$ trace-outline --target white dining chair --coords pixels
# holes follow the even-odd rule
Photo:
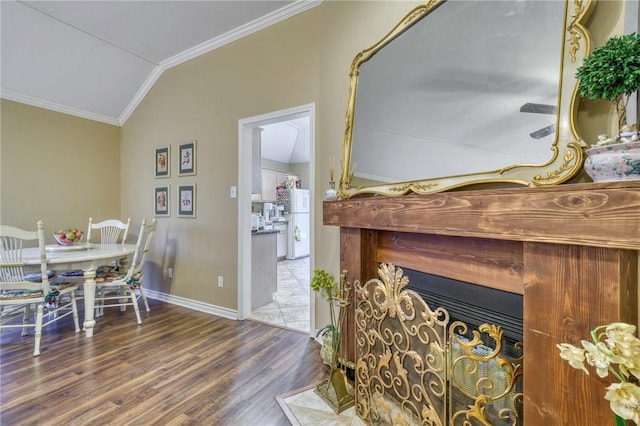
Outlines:
[[[89,219],[86,235],[86,240],[87,244],[125,244],[128,235],[128,231],[132,218],[128,218],[126,223],[116,219],[109,219],[94,224],[91,216]],[[57,276],[67,280],[74,280],[80,284],[84,281],[82,270],[69,270],[65,271],[58,271]],[[99,230],[100,238],[94,237],[94,242],[91,241],[92,237],[97,233],[92,230]],[[118,268],[117,262],[111,267]]]
[[[144,266],[151,243],[157,227],[157,220],[154,218],[151,223],[147,224],[145,219],[143,219],[138,237],[134,254],[127,269],[126,273],[116,270],[111,270],[104,268],[98,268],[96,275],[96,306],[101,305],[101,310],[100,315],[104,314],[102,309],[106,307],[120,307],[121,311],[127,306],[133,306],[138,324],[142,323],[139,310],[138,301],[142,297],[147,313],[149,310],[148,303],[145,296],[143,286]]]
[[[40,356],[40,343],[43,328],[67,316],[72,315],[76,333],[80,331],[75,291],[77,290],[77,283],[63,281],[57,282],[49,280],[45,242],[44,222],[38,221],[36,232],[5,225],[0,225],[0,329],[11,328],[22,328],[22,336],[27,335],[29,327],[34,327],[35,343],[33,356]],[[37,242],[40,259],[39,272],[33,272],[23,261],[23,247],[33,243]],[[36,306],[35,314],[32,320],[31,304]],[[45,310],[48,315],[46,322],[44,318]],[[17,321],[16,317],[22,317],[22,321]]]
[[[100,230],[100,237],[99,244],[112,244],[121,243],[125,245],[128,234],[129,227],[131,222],[131,218],[128,218],[126,223],[116,219],[109,219],[94,224],[92,217],[90,217],[87,232],[87,243],[92,243],[91,238],[96,233],[91,231],[96,230]]]
[[[117,219],[109,219],[94,223],[90,216],[87,229],[87,243],[104,245],[109,244],[125,244],[127,241],[128,233],[132,218],[128,218],[126,222],[121,221]],[[112,265],[102,265],[99,270],[119,270],[119,262],[115,261]],[[96,303],[95,308],[95,316],[97,317],[103,314],[101,303]],[[80,271],[66,272],[66,275],[82,275]],[[97,296],[99,296],[100,289],[97,289]]]

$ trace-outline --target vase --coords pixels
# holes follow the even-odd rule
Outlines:
[[[337,192],[335,188],[335,184],[334,180],[329,182],[329,187],[325,192],[325,194],[324,199],[328,201],[335,200],[337,197]]]
[[[640,141],[634,141],[601,146],[595,146],[585,151],[587,155],[584,166],[585,172],[591,177],[594,182],[605,182],[627,180],[635,180],[640,179]]]

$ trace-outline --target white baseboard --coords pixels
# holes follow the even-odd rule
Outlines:
[[[230,319],[237,320],[238,318],[238,311],[193,300],[163,293],[158,292],[145,288],[144,290],[146,297],[153,299],[184,307],[198,311],[215,315]]]

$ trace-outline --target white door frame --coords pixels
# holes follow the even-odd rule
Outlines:
[[[250,316],[251,310],[251,191],[252,173],[252,128],[301,117],[302,116],[310,116],[310,134],[309,185],[311,197],[311,205],[313,206],[315,165],[314,155],[315,151],[315,103],[300,106],[239,120],[238,125],[239,140],[238,145],[238,281],[238,318],[242,320]],[[310,271],[314,270],[314,233],[315,215],[313,207],[310,213]],[[310,337],[314,337],[315,323],[315,298],[314,292],[310,290]]]

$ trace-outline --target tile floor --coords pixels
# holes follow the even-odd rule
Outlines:
[[[333,411],[332,407],[325,402],[315,392],[315,386],[308,389],[304,389],[288,396],[276,397],[278,403],[292,425],[305,426],[313,425],[334,426],[363,426],[367,424],[355,415],[355,408],[351,407],[337,414]]]
[[[310,308],[309,304],[310,294],[310,268],[309,257],[299,259],[278,261],[277,272],[278,281],[274,301],[255,310],[251,314],[250,318],[260,321],[306,332],[310,332]]]

